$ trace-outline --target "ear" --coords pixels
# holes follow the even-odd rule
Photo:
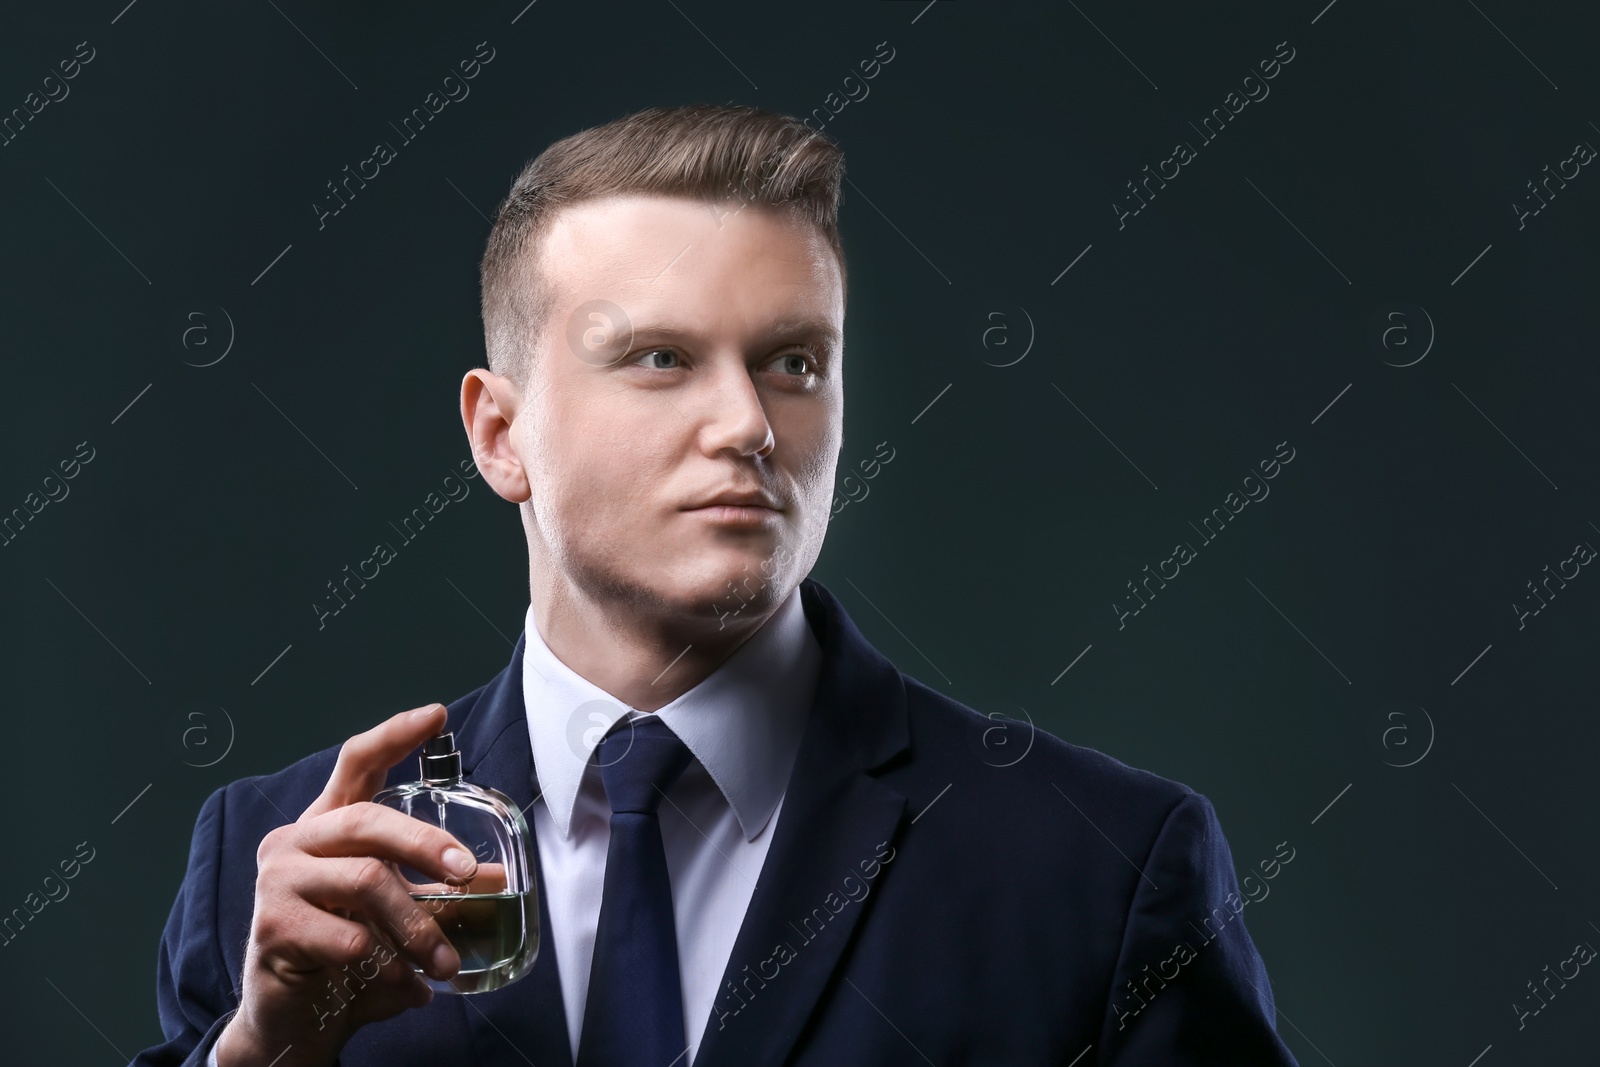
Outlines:
[[[531,495],[531,488],[521,460],[515,450],[511,435],[511,426],[516,417],[520,398],[517,389],[508,379],[481,368],[475,368],[466,374],[462,382],[461,413],[475,463],[490,487],[505,500],[515,503],[527,501]]]

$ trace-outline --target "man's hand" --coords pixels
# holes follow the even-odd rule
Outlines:
[[[219,1037],[216,1051],[220,1067],[248,1067],[276,1063],[278,1067],[327,1067],[359,1027],[428,1003],[434,994],[412,967],[413,961],[438,980],[450,979],[459,969],[460,959],[427,909],[412,899],[406,884],[384,860],[393,860],[455,887],[468,882],[478,869],[473,853],[444,830],[369,800],[384,786],[388,770],[445,726],[445,706],[434,704],[399,714],[345,741],[325,790],[295,822],[270,831],[260,844],[253,919],[243,970],[241,1007]]]

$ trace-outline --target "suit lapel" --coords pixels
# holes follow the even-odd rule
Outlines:
[[[798,752],[771,845],[722,980],[693,1067],[735,1067],[786,1062],[872,898],[841,904],[846,875],[862,881],[862,863],[877,859],[879,844],[896,839],[907,798],[878,781],[870,772],[909,747],[903,684],[898,671],[868,644],[830,593],[809,578],[800,587],[806,613],[823,646],[822,665],[812,712]],[[814,914],[827,921],[804,924]]]
[[[535,1064],[539,1067],[573,1067],[554,941],[549,936],[550,920],[542,867],[532,822],[526,812],[535,799],[532,758],[522,687],[523,634],[519,637],[509,666],[482,690],[477,702],[459,729],[458,748],[463,754],[466,781],[484,787],[492,787],[508,795],[529,820],[528,862],[535,871],[539,893],[541,945],[532,971],[516,983],[495,992],[452,997],[461,1003],[474,1054],[471,1062],[483,1065]]]

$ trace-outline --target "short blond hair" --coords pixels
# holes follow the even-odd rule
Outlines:
[[[753,206],[791,211],[817,227],[837,257],[843,284],[846,268],[837,224],[844,172],[843,153],[833,141],[796,118],[745,105],[689,105],[641,110],[556,141],[523,167],[497,211],[480,267],[482,313],[489,370],[522,385],[526,384],[538,336],[551,310],[551,296],[536,273],[538,246],[560,209],[587,200],[622,194],[670,195],[716,203],[732,198]]]

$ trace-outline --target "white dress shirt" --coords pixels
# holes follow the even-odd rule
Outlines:
[[[806,620],[798,587],[755,634],[703,681],[654,713],[685,743],[695,758],[662,798],[659,821],[671,881],[688,1052],[685,1064],[693,1062],[774,832],[786,786],[811,708],[822,652]],[[555,949],[574,1061],[577,1055],[602,898],[611,813],[593,751],[611,724],[625,713],[636,719],[647,714],[627,707],[559,661],[540,637],[531,606],[526,617],[523,681],[536,779],[542,791],[529,810],[545,881],[551,929],[542,932],[542,945]]]
[[[781,803],[814,697],[822,653],[806,619],[798,587],[754,635],[702,682],[656,712],[696,757],[665,794],[658,814],[672,889],[688,1055],[682,1064],[693,1062],[776,826]],[[573,1058],[576,1062],[601,904],[608,847],[610,810],[593,752],[611,723],[624,714],[637,718],[647,714],[627,707],[562,663],[542,640],[530,605],[525,620],[523,690],[538,794],[527,812],[535,834],[546,890],[550,928],[541,932],[541,952],[555,950]],[[207,1057],[208,1067],[217,1067],[215,1045]]]

